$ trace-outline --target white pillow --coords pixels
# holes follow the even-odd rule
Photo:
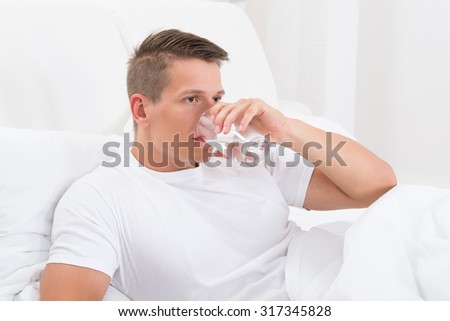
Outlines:
[[[0,128],[0,272],[0,300],[10,300],[27,284],[39,277],[39,272],[42,267],[42,263],[48,258],[48,252],[50,245],[50,235],[54,209],[60,198],[73,181],[95,169],[104,160],[108,159],[102,152],[102,145],[108,141],[119,141],[119,136],[87,135],[64,132]]]

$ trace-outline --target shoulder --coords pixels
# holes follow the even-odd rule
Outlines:
[[[106,171],[101,168],[97,168],[92,172],[76,180],[66,191],[62,196],[56,206],[54,216],[54,226],[58,226],[66,222],[76,222],[111,221],[111,218],[117,215],[114,205],[114,196],[111,192],[111,186],[121,186],[116,184],[111,184],[115,176],[114,171]]]
[[[72,183],[65,192],[58,205],[65,204],[81,204],[106,203],[114,189],[123,188],[123,175],[121,175],[119,170],[114,168],[107,168],[100,166],[91,172],[79,178]]]
[[[272,175],[276,175],[277,172],[289,170],[312,170],[314,167],[308,160],[288,147],[282,145],[278,145],[271,146],[268,154],[264,162],[265,167],[268,172]]]
[[[129,174],[121,167],[113,168],[109,167],[105,167],[100,165],[95,169],[87,175],[83,176],[73,183],[76,185],[89,186],[92,188],[101,191],[109,190],[114,187],[121,187],[127,179]]]

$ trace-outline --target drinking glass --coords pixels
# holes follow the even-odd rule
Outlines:
[[[256,131],[250,125],[245,132],[239,132],[236,124],[232,124],[229,133],[217,132],[216,127],[212,120],[211,116],[203,114],[200,118],[197,128],[197,136],[199,140],[202,140],[214,148],[213,153],[227,158],[231,158],[237,162],[256,163],[264,160],[265,153],[267,149],[267,143],[264,137]]]

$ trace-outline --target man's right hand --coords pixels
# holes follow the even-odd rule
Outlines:
[[[110,277],[102,272],[87,268],[72,265],[56,263],[51,263],[46,266],[41,278],[40,289],[40,300],[49,300],[54,301],[58,300],[73,301],[102,300],[108,288],[110,281]]]

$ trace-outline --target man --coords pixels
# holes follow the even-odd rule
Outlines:
[[[221,85],[220,63],[228,59],[225,50],[205,39],[176,30],[166,30],[149,36],[136,50],[129,63],[128,83],[131,111],[135,124],[135,144],[131,149],[131,166],[101,167],[74,183],[59,202],[55,214],[49,262],[41,278],[41,300],[101,300],[110,283],[133,300],[290,300],[284,283],[288,248],[298,228],[288,220],[288,205],[320,210],[368,206],[397,183],[390,166],[356,142],[336,134],[327,140],[327,133],[298,120],[290,119],[258,99],[243,99],[233,103],[220,102],[225,92]],[[262,134],[269,134],[274,143],[293,143],[287,157],[275,156],[276,167],[261,165],[251,167],[233,166],[226,162],[218,166],[204,166],[211,156],[211,151],[195,129],[199,119],[205,111],[213,120],[218,130],[227,133],[234,122],[245,132],[249,124]],[[325,145],[331,141],[333,149],[340,143],[339,159],[327,160]],[[290,167],[282,160],[298,154],[309,160]]]

